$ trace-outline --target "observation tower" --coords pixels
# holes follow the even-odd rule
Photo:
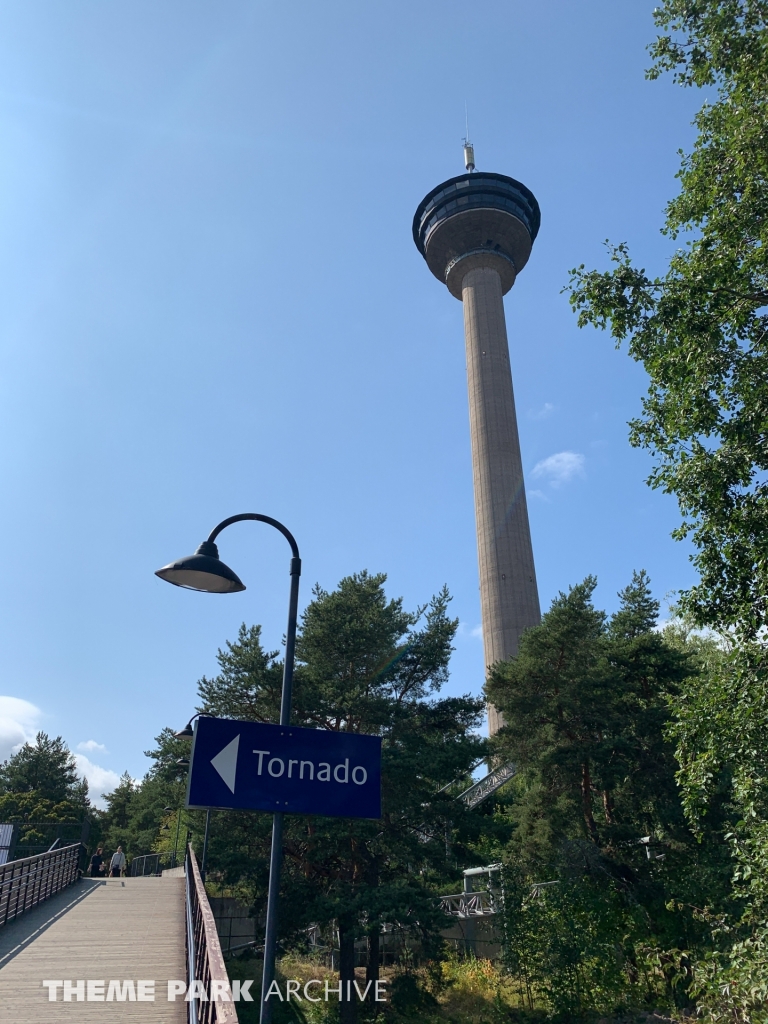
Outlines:
[[[537,199],[526,186],[509,176],[475,170],[473,146],[467,140],[464,148],[466,172],[435,187],[420,203],[413,221],[413,239],[431,271],[463,305],[484,653],[487,667],[516,654],[521,633],[541,620],[517,425],[503,299],[528,261],[541,222]],[[498,710],[488,706],[489,731],[492,736],[504,724]]]

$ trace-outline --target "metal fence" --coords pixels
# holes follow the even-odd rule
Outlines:
[[[46,853],[57,841],[59,846],[69,846],[79,841],[84,847],[88,846],[91,824],[89,818],[82,821],[19,821],[0,824],[0,864],[25,857],[33,857],[38,853]]]
[[[7,863],[12,858],[12,854],[15,844],[17,826],[12,823],[0,823],[0,865]]]
[[[45,853],[0,865],[0,926],[5,925],[23,913],[76,881],[79,875],[78,868],[81,846],[77,843]]]
[[[91,823],[87,817],[81,821],[63,821],[0,823],[0,864],[16,859],[28,858],[37,854],[47,852],[57,840],[61,847],[79,842],[85,847],[88,845]]]
[[[161,854],[150,854],[133,857],[127,874],[132,877],[139,877],[149,875],[159,875],[162,873]]]
[[[208,997],[207,1001],[193,997],[188,1004],[190,1024],[237,1024],[238,1020],[234,1003],[213,999],[213,988],[221,986],[220,991],[229,992],[229,981],[213,915],[192,846],[188,846],[186,865],[186,904],[188,983],[191,989],[194,981],[200,981]]]

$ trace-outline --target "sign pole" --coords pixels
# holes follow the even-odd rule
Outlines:
[[[211,814],[211,810],[209,807],[206,812],[206,818],[204,840],[200,872],[202,881],[204,882],[206,877],[206,866],[208,846]]]
[[[157,576],[172,584],[194,590],[211,593],[232,593],[244,591],[245,586],[233,571],[220,560],[216,540],[220,533],[229,526],[242,521],[256,521],[265,523],[280,531],[289,543],[292,554],[290,573],[291,582],[284,671],[279,726],[290,727],[292,688],[301,565],[298,546],[292,534],[283,524],[271,517],[255,513],[245,513],[230,517],[220,522],[194,553],[167,565],[156,571]],[[277,906],[282,855],[282,812],[275,812],[273,826],[264,956],[264,968],[260,1024],[272,1024],[271,1003],[264,998],[273,981],[276,944]],[[234,794],[234,782],[230,788]],[[191,734],[183,730],[182,735]]]
[[[260,1016],[260,1024],[272,1024],[272,1002],[266,997],[274,979],[277,929],[277,916],[282,858],[282,844],[283,814],[278,812],[273,817],[264,954]],[[291,579],[286,645],[279,725],[289,727],[291,715],[292,685],[293,679],[301,561],[296,550],[291,561],[290,575]]]

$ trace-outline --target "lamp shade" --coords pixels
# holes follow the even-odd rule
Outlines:
[[[231,593],[245,591],[245,586],[233,571],[219,559],[217,546],[214,542],[205,541],[198,548],[194,554],[183,558],[169,564],[156,571],[156,575],[165,581],[184,588],[207,593]]]

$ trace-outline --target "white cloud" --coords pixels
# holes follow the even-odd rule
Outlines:
[[[103,799],[104,795],[115,789],[119,783],[121,777],[115,772],[92,763],[85,755],[75,753],[74,757],[79,775],[85,775],[89,785],[89,795],[91,800],[96,806],[104,808],[105,804]]]
[[[39,728],[42,712],[33,704],[23,699],[7,696],[0,696],[0,762],[4,761],[14,753],[26,742],[33,740]]]
[[[459,623],[458,634],[461,636],[465,636],[474,639],[482,639],[482,625],[471,626],[467,623],[463,621]]]
[[[585,459],[583,455],[569,451],[564,451],[552,455],[536,464],[532,472],[532,478],[542,478],[547,479],[553,488],[559,487],[576,476],[583,475]]]
[[[87,740],[77,744],[77,749],[86,752],[94,752],[107,753],[107,749],[106,746],[94,740]]]
[[[0,696],[0,762],[4,761],[20,749],[25,742],[33,742],[36,734],[40,729],[43,713],[37,706],[23,699],[7,696]],[[79,775],[87,777],[89,785],[89,795],[95,806],[104,807],[103,797],[119,784],[120,778],[117,773],[93,763],[83,753],[73,753]],[[93,739],[77,744],[79,750],[96,751],[106,754],[106,747]]]
[[[555,408],[553,404],[549,402],[545,402],[543,406],[537,411],[530,414],[532,419],[538,420],[542,420],[547,418],[551,415]]]
[[[534,497],[545,501],[550,502],[549,498],[544,492],[539,489],[534,489],[528,492],[528,497]]]

